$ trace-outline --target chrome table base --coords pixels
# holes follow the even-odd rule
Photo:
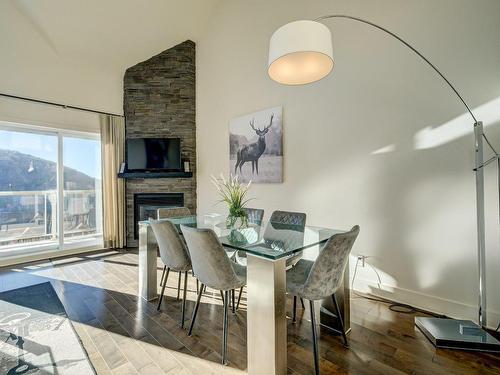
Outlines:
[[[274,375],[287,373],[287,336],[285,304],[286,280],[286,257],[275,261],[248,254],[247,259],[247,294],[248,298],[247,317],[247,339],[248,375],[254,375],[267,374]]]
[[[157,243],[154,234],[150,225],[139,224],[139,294],[145,301],[151,301],[158,298],[157,287]]]

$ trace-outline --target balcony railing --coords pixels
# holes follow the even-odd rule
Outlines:
[[[57,190],[45,190],[43,191],[0,191],[0,247],[22,245],[33,245],[39,242],[53,241],[57,242],[58,235]],[[96,214],[100,206],[96,199],[96,190],[64,190],[63,232],[65,239],[70,238],[94,236],[101,234],[100,214]]]

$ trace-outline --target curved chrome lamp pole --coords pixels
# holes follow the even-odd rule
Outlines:
[[[500,188],[500,156],[484,134],[482,122],[477,120],[469,106],[458,91],[437,67],[419,51],[409,43],[399,36],[385,28],[370,21],[349,15],[337,14],[320,16],[312,21],[307,20],[292,22],[283,26],[276,31],[271,38],[269,53],[269,75],[275,81],[286,84],[296,85],[314,82],[328,75],[333,67],[333,60],[331,44],[331,34],[328,28],[320,22],[329,19],[340,18],[352,20],[371,26],[386,33],[400,42],[416,54],[434,70],[446,83],[452,90],[467,110],[474,122],[475,148],[476,200],[477,210],[477,240],[479,283],[479,301],[478,322],[481,327],[486,327],[487,321],[486,310],[485,237],[484,184],[484,167],[496,160],[499,170],[499,190]],[[483,139],[494,153],[493,157],[485,161],[483,154]]]
[[[487,322],[486,279],[485,250],[485,224],[484,201],[484,167],[491,162],[498,159],[499,155],[488,140],[484,134],[482,121],[478,121],[470,108],[458,91],[437,67],[419,51],[409,43],[394,33],[383,27],[367,20],[352,16],[351,15],[327,15],[316,18],[314,21],[321,21],[334,18],[344,18],[360,22],[376,28],[395,38],[411,50],[430,66],[446,83],[452,90],[463,104],[474,121],[475,149],[475,159],[476,191],[477,221],[477,241],[478,261],[479,287],[478,324],[485,328]],[[485,140],[495,155],[494,157],[485,162],[483,154],[483,139]]]

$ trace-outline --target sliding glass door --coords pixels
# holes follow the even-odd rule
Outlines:
[[[66,248],[80,246],[85,242],[91,245],[97,240],[102,239],[102,225],[101,220],[102,216],[101,193],[101,166],[100,143],[99,139],[94,138],[70,137],[64,136],[62,140],[63,156],[63,183],[64,187],[63,196],[64,203],[63,220],[63,241]]]
[[[58,198],[57,193],[58,136],[53,134],[15,131],[0,128],[0,251],[19,250],[34,246],[53,247],[59,245],[57,221]]]
[[[98,135],[83,133],[71,133],[55,130],[45,129],[41,131],[35,128],[14,125],[0,122],[0,257],[13,257],[42,251],[102,245],[101,169],[100,142]]]

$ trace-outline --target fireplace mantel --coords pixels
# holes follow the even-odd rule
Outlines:
[[[157,178],[189,178],[193,177],[193,172],[186,172],[180,171],[178,172],[128,172],[118,173],[118,178],[129,179],[136,179]]]

